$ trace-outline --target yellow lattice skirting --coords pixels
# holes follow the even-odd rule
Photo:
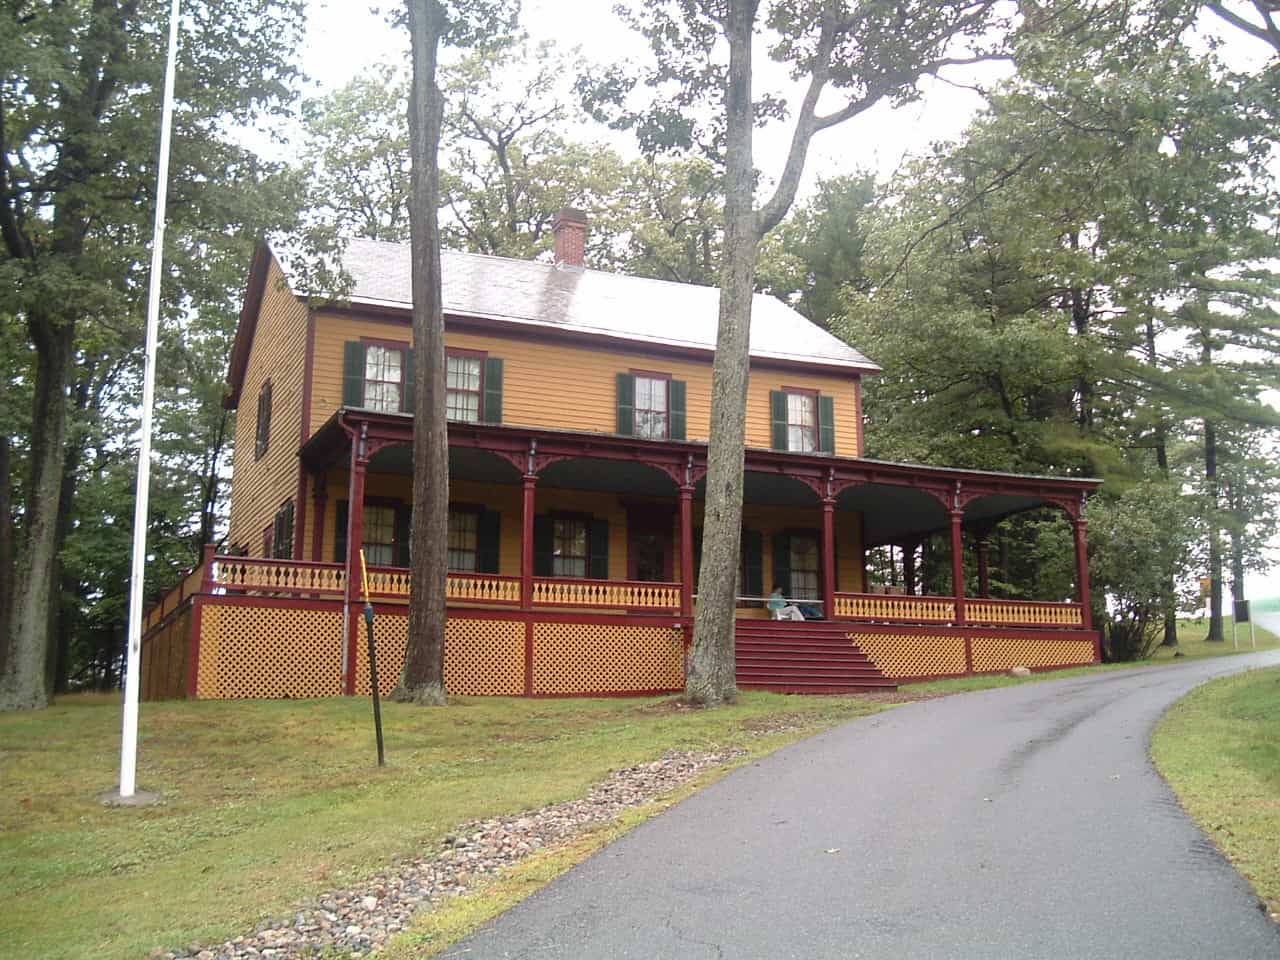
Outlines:
[[[1029,637],[1009,637],[975,636],[972,642],[974,671],[980,673],[1006,670],[1015,666],[1038,667],[1060,667],[1092,664],[1094,658],[1094,643],[1090,640],[1046,640]]]
[[[445,660],[445,684],[448,694],[458,696],[513,696],[524,694],[524,625],[521,621],[450,616],[446,625]],[[379,610],[375,620],[380,693],[388,697],[398,682],[403,665],[408,634],[408,616],[390,613]],[[356,694],[367,696],[370,691],[367,646],[362,622],[356,658]]]
[[[342,618],[339,610],[302,609],[286,606],[237,605],[211,602],[205,604],[201,613],[197,697],[213,699],[254,698],[315,698],[341,694]]]
[[[533,626],[534,649],[533,693],[539,694],[614,693],[678,690],[684,685],[683,663],[684,657],[683,633],[677,627],[614,625],[592,623],[538,623]]]
[[[966,672],[965,638],[961,636],[938,635],[903,635],[855,632],[848,637],[858,646],[886,677],[898,679],[960,675]]]

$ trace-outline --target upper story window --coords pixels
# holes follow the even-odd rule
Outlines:
[[[787,402],[787,450],[799,452],[812,452],[817,449],[817,429],[818,425],[816,397],[810,394],[788,392],[786,396]]]
[[[656,440],[663,439],[686,440],[686,382],[671,379],[667,374],[640,371],[617,374],[616,411],[617,432],[622,435]]]
[[[634,376],[635,388],[634,435],[646,439],[666,439],[668,435],[668,379],[638,374]]]
[[[481,355],[447,352],[446,358],[447,417],[451,420],[467,422],[480,422],[483,403],[483,387],[484,359]]]
[[[382,412],[414,413],[413,350],[408,345],[391,342],[350,341],[345,344],[343,381],[343,405],[350,408],[360,408]],[[502,423],[503,360],[472,351],[446,351],[446,406],[448,419],[467,422]]]
[[[255,459],[260,459],[268,451],[272,405],[272,385],[270,379],[263,384],[258,399],[255,447]]]
[[[368,344],[365,352],[363,404],[365,408],[381,412],[398,412],[404,408],[405,349],[375,344]]]
[[[773,449],[803,453],[835,453],[834,398],[811,389],[785,388],[770,393],[771,428],[771,445]]]

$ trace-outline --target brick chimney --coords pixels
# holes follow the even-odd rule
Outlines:
[[[552,228],[554,240],[554,252],[556,265],[583,269],[588,220],[585,213],[578,209],[565,207],[554,216]]]

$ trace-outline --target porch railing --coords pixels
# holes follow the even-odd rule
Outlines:
[[[216,556],[213,562],[210,581],[214,587],[229,591],[262,593],[340,595],[344,592],[344,568],[342,564],[227,556]]]
[[[837,593],[835,599],[835,618],[842,619],[869,620],[895,622],[946,623],[956,620],[955,601],[949,598],[875,594]]]
[[[680,603],[680,587],[678,583],[656,582],[591,580],[549,578],[533,578],[533,605],[558,606],[582,606],[635,609],[678,610]]]
[[[1061,627],[1083,627],[1083,609],[1080,603],[1060,603],[979,599],[968,599],[965,604],[966,618],[969,623],[1004,625]]]
[[[215,556],[208,568],[196,568],[148,614],[146,629],[151,629],[188,597],[201,591],[205,579],[216,594],[223,592],[281,596],[342,597],[345,588],[343,564],[225,556]],[[680,609],[680,583],[534,577],[532,604],[539,607],[584,607],[668,612]],[[957,621],[954,598],[884,594],[836,593],[833,617],[843,620],[931,624]],[[968,598],[965,602],[965,621],[970,624],[1070,629],[1083,627],[1082,604]],[[520,604],[521,578],[494,574],[450,573],[447,584],[447,598],[454,602],[513,605]],[[370,591],[375,598],[405,600],[410,595],[411,573],[406,568],[375,567],[369,569]]]

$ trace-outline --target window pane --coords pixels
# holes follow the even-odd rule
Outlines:
[[[790,595],[795,599],[814,600],[819,598],[819,557],[817,540],[813,537],[792,536],[790,540],[790,558],[791,572]]]
[[[634,433],[637,437],[648,439],[664,439],[668,436],[667,405],[667,381],[663,379],[637,376],[635,380]]]
[[[448,523],[448,566],[451,571],[474,572],[477,567],[477,539],[478,515],[470,511],[450,511]]]
[[[391,566],[394,562],[395,548],[395,508],[387,506],[366,506],[364,516],[364,531],[363,544],[367,564],[371,566]]]
[[[585,521],[576,519],[555,519],[554,526],[553,576],[585,578],[587,574],[587,529]]]

